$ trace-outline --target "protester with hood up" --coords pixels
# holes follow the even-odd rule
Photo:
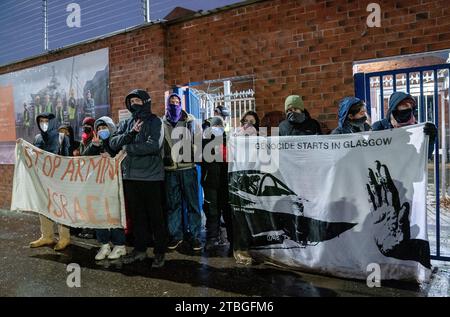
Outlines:
[[[414,98],[409,93],[401,92],[394,92],[389,99],[389,108],[386,115],[386,118],[374,123],[372,127],[373,131],[378,131],[402,127],[416,124],[417,121],[414,115],[414,110],[417,106]],[[437,131],[436,127],[433,123],[427,122],[424,127],[424,133],[429,136],[429,147],[428,158],[431,159],[432,157],[435,141],[436,141]]]
[[[203,207],[206,217],[206,239],[205,250],[208,251],[212,250],[220,244],[221,229],[220,226],[221,217],[223,217],[227,234],[227,238],[230,244],[229,251],[230,255],[233,249],[233,234],[231,216],[231,207],[229,203],[228,174],[228,168],[226,146],[226,133],[224,130],[224,123],[222,117],[217,116],[210,119],[211,127],[206,130],[204,134],[203,145],[204,150],[203,160],[201,164],[201,182],[204,192],[204,203]],[[211,152],[211,160],[206,156]]]
[[[83,156],[90,155],[85,151],[91,144],[92,140],[94,136],[94,127],[95,119],[91,117],[86,117],[83,121],[82,130],[83,128],[82,138],[81,142],[76,154]],[[79,238],[86,239],[91,239],[95,238],[95,230],[90,228],[83,228],[81,232],[78,235]]]
[[[163,128],[161,120],[151,112],[151,99],[148,93],[143,90],[137,89],[130,92],[125,99],[126,108],[132,113],[132,117],[121,123],[118,129],[111,137],[109,143],[112,150],[117,151],[124,150],[127,154],[121,165],[122,169],[124,191],[127,210],[131,215],[131,222],[133,223],[134,251],[123,258],[123,263],[130,263],[144,260],[147,256],[146,252],[150,237],[148,233],[152,232],[155,245],[154,252],[155,256],[151,267],[159,268],[164,265],[166,251],[168,239],[167,221],[162,208],[163,195],[164,167],[162,157]]]
[[[185,239],[183,229],[183,200],[186,204],[187,210],[187,227],[191,235],[187,239],[194,251],[199,251],[202,247],[200,239],[201,229],[201,212],[199,204],[199,191],[197,171],[194,156],[196,149],[194,145],[195,134],[200,141],[201,139],[201,127],[195,123],[195,117],[185,112],[182,108],[180,95],[172,94],[168,97],[165,115],[163,119],[164,135],[164,156],[166,195],[166,199],[168,211],[168,225],[170,237],[170,241],[168,248],[172,250],[176,249]],[[173,150],[174,146],[181,149],[181,151]]]
[[[74,138],[74,133],[73,129],[70,125],[66,124],[63,124],[59,126],[58,130],[60,134],[60,138],[62,133],[63,134],[69,138],[69,156],[75,156],[74,153],[79,147],[80,146],[80,142],[76,141]]]
[[[95,257],[96,261],[104,260],[106,257],[111,260],[118,259],[126,254],[125,237],[124,229],[117,228],[113,229],[96,229],[95,231],[96,237],[101,246]],[[84,155],[90,156],[101,155],[109,157],[115,157],[118,152],[111,149],[109,142],[110,142],[110,136],[116,132],[116,127],[112,119],[106,116],[103,116],[95,121],[94,126],[95,129],[92,141],[84,151]],[[111,251],[110,242],[111,242],[114,247]]]
[[[350,97],[346,97],[340,102],[338,114],[338,127],[332,131],[332,134],[348,134],[368,131],[372,130],[370,126],[367,122],[368,118],[367,113],[366,106],[364,102],[358,98],[349,96]]]
[[[95,119],[91,117],[85,117],[82,123],[83,134],[82,132],[82,138],[79,149],[80,155],[84,155],[85,150],[90,144],[94,135],[94,127]]]
[[[64,156],[69,156],[69,140],[65,135],[60,142],[60,136],[57,129],[55,115],[51,113],[42,113],[37,116],[36,121],[38,127],[41,132],[35,136],[34,145],[43,150],[52,153]],[[30,247],[33,248],[54,244],[54,230],[53,228],[54,222],[41,214],[39,217],[40,221],[41,237],[37,240],[30,243]],[[70,243],[70,233],[68,228],[58,223],[59,240],[53,248],[57,251],[65,249]]]
[[[311,118],[307,110],[305,109],[303,101],[301,96],[297,95],[291,95],[286,98],[285,103],[285,110],[287,119],[281,122],[279,126],[279,135],[282,136],[309,135],[313,135],[322,134],[321,130],[320,125],[317,121]]]

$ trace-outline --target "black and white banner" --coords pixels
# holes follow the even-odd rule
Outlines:
[[[292,268],[349,278],[366,279],[374,266],[380,268],[381,279],[410,280],[422,282],[430,279],[430,251],[427,232],[426,205],[428,137],[423,134],[423,124],[386,131],[344,135],[276,137],[235,137],[230,139],[230,196],[236,228],[236,248],[249,249],[252,255]]]

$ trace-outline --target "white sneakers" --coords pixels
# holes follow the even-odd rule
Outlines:
[[[112,252],[109,244],[103,244],[95,257],[95,260],[100,261],[105,259],[106,257],[111,260],[119,259],[122,256],[126,255],[126,247],[124,246],[114,246]]]
[[[95,257],[95,260],[100,261],[100,260],[104,260],[107,256],[109,256],[111,252],[110,245],[108,244],[103,244]]]
[[[99,261],[104,260],[107,256],[109,260],[116,260],[122,256],[123,256],[127,254],[127,250],[124,245],[115,245],[111,252],[111,247],[107,244],[102,244],[102,245],[98,251],[97,255],[95,256],[95,260]]]
[[[114,246],[113,250],[111,252],[108,257],[108,259],[113,260],[118,259],[123,256],[127,254],[125,246]]]

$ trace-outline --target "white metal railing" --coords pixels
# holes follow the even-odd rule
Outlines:
[[[227,95],[222,93],[216,94],[209,94],[203,91],[193,89],[193,90],[200,100],[200,112],[203,120],[214,116],[214,109],[218,106],[225,106],[231,111],[231,116],[227,118],[227,125],[232,128],[240,127],[240,118],[249,110],[255,111],[256,107],[255,102],[254,91],[251,89],[243,91],[237,91]]]

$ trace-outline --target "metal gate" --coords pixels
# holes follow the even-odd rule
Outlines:
[[[409,92],[417,102],[416,116],[419,122],[433,122],[438,129],[438,139],[435,145],[434,156],[434,162],[429,163],[429,169],[433,169],[433,173],[429,173],[429,180],[427,200],[428,228],[433,259],[437,260],[450,261],[450,200],[449,196],[450,192],[450,166],[446,165],[450,160],[448,148],[450,141],[450,127],[449,82],[450,64],[441,64],[432,66],[411,68],[369,73],[355,73],[355,95],[366,101],[368,113],[371,118],[372,123],[384,118],[388,108],[389,98],[393,92],[400,91]]]

